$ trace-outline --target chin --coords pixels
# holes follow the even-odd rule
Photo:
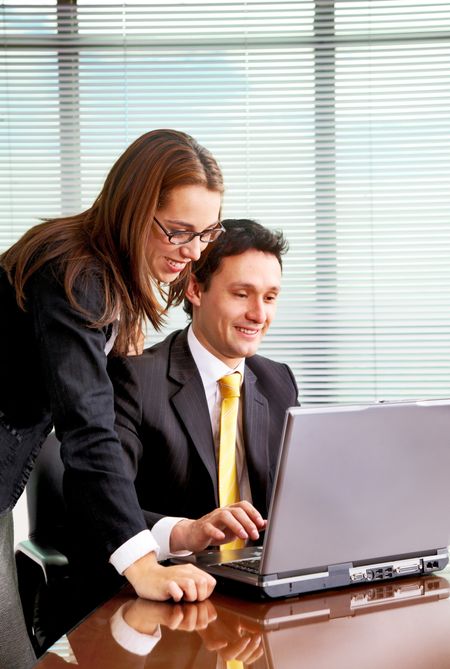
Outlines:
[[[179,278],[180,274],[181,273],[175,274],[172,273],[168,274],[163,274],[157,279],[161,282],[167,284],[171,284]]]
[[[257,351],[257,347],[252,347],[251,349],[247,348],[239,351],[235,351],[235,353],[234,357],[237,358],[245,358],[253,356]]]

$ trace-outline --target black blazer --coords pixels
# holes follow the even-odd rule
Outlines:
[[[127,456],[128,475],[136,478],[135,483],[139,500],[149,529],[164,515],[198,518],[219,506],[216,461],[211,424],[202,381],[187,344],[187,330],[174,332],[160,343],[146,350],[143,355],[110,359],[108,370],[115,392],[116,429]],[[272,487],[272,483],[286,409],[296,404],[298,392],[294,377],[288,366],[257,355],[247,359],[244,377],[243,429],[247,463],[253,503],[266,518]]]
[[[0,267],[0,483],[0,514],[11,509],[23,490],[34,461],[46,436],[54,425],[57,437],[62,442],[61,453],[65,467],[65,494],[71,521],[71,534],[75,544],[83,545],[85,554],[96,555],[105,563],[114,550],[146,527],[136,495],[134,481],[124,475],[123,453],[114,428],[113,389],[107,373],[107,360],[104,350],[111,328],[93,328],[90,323],[100,317],[104,309],[104,295],[96,268],[80,276],[74,287],[76,298],[86,313],[81,312],[68,302],[56,261],[37,271],[26,285],[27,311],[20,310],[4,270]]]

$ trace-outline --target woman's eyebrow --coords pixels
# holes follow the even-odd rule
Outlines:
[[[178,225],[182,226],[186,228],[191,228],[191,229],[195,228],[195,224],[180,220],[172,219],[167,219],[166,221],[166,225]],[[209,225],[207,229],[215,227],[220,223],[219,218],[217,221]]]

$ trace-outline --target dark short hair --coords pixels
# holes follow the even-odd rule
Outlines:
[[[273,231],[250,219],[226,219],[222,221],[225,230],[218,239],[207,247],[200,259],[192,264],[192,273],[207,292],[210,285],[212,277],[220,268],[223,258],[240,255],[250,250],[255,250],[274,255],[282,268],[282,256],[288,251],[288,244],[281,231]],[[192,319],[192,303],[185,297],[183,309]]]

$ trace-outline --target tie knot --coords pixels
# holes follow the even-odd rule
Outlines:
[[[235,373],[227,375],[223,377],[219,380],[219,384],[222,398],[231,398],[240,396],[240,391],[241,375],[239,372],[235,372]]]

